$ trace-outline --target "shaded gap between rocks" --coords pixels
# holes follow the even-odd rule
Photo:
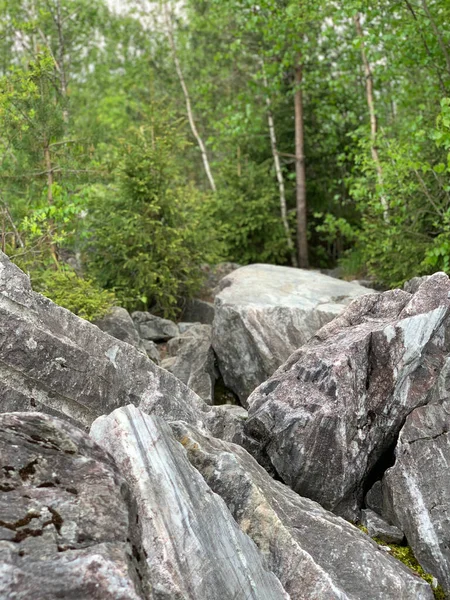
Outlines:
[[[399,434],[397,434],[391,443],[376,462],[366,477],[363,486],[363,507],[365,507],[365,497],[368,492],[373,486],[375,482],[382,479],[385,472],[395,464],[395,450],[397,445]]]

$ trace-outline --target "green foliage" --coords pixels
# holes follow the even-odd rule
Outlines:
[[[403,546],[395,544],[388,544],[390,554],[405,565],[432,586],[433,582],[433,576],[430,574],[425,572],[413,554],[412,549],[408,546]],[[446,600],[446,595],[442,587],[439,585],[433,589],[434,596],[436,600]],[[386,542],[378,538],[374,537],[374,541],[381,546],[387,546]],[[357,526],[364,534],[368,535],[368,531],[366,527],[359,523]]]
[[[89,224],[91,237],[88,242],[88,269],[102,287],[113,290],[122,305],[128,308],[150,308],[167,316],[176,314],[179,299],[183,296],[190,296],[199,288],[202,279],[201,264],[214,260],[216,247],[213,228],[202,209],[206,197],[192,186],[182,184],[179,177],[178,153],[182,151],[186,143],[179,126],[162,124],[133,131],[128,141],[123,144],[124,157],[116,187],[97,187],[90,190]]]
[[[223,243],[223,258],[228,261],[244,264],[263,262],[283,264],[289,259],[285,233],[281,221],[276,184],[268,164],[258,165],[245,160],[241,174],[237,173],[236,166],[232,164],[223,165],[220,175],[218,194],[210,198],[209,205],[210,216],[216,227],[219,236]]]
[[[106,315],[117,302],[112,292],[100,289],[92,280],[84,279],[72,270],[66,268],[58,271],[49,269],[30,273],[33,289],[45,296],[60,306],[89,321],[94,321]]]
[[[431,585],[433,582],[433,576],[430,574],[425,572],[413,554],[412,549],[408,546],[402,546],[394,544],[389,544],[390,554],[400,561]],[[433,588],[434,597],[438,600],[446,600],[446,595],[440,584],[437,588]],[[374,538],[377,543],[384,546],[386,545],[385,541]]]

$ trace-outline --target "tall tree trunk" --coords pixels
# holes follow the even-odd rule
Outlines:
[[[356,14],[354,18],[357,34],[360,39],[362,60],[364,67],[365,77],[366,97],[370,119],[371,135],[371,154],[376,168],[378,184],[380,188],[381,194],[380,198],[383,210],[384,218],[387,222],[389,219],[389,209],[387,200],[384,191],[384,187],[383,172],[381,162],[379,156],[377,144],[378,130],[378,123],[375,108],[373,89],[373,77],[371,67],[365,50],[364,35],[361,24],[360,14]]]
[[[187,113],[190,126],[192,133],[196,140],[201,153],[205,171],[211,188],[216,193],[216,185],[211,170],[205,145],[197,129],[194,117],[189,93],[183,74],[176,47],[173,29],[172,19],[169,7],[166,1],[164,5],[168,37],[177,74],[185,99]]]
[[[307,208],[306,185],[305,157],[304,148],[304,122],[303,99],[302,83],[303,79],[303,66],[300,61],[295,68],[295,88],[294,95],[295,117],[295,148],[296,180],[297,231],[298,264],[300,268],[309,268],[307,232]]]
[[[270,97],[268,93],[268,84],[263,61],[261,62],[263,77],[263,82],[266,93],[267,116],[272,152],[279,191],[281,218],[285,232],[287,244],[291,255],[291,265],[298,268],[297,258],[287,215],[287,206],[284,179],[277,147],[277,140],[275,127]]]
[[[63,21],[61,11],[61,5],[60,0],[57,1],[56,14],[54,20],[57,28],[59,45],[58,50],[58,68],[60,79],[60,84],[61,96],[66,104],[68,94],[68,89],[67,76],[65,64],[65,43],[63,31]],[[66,124],[69,122],[69,113],[66,105],[65,104],[63,112],[63,119]]]

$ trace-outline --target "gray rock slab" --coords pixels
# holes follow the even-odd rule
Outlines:
[[[404,534],[400,529],[393,525],[391,525],[375,512],[369,509],[365,509],[361,511],[361,523],[368,531],[368,535],[373,538],[375,537],[381,540],[387,544],[401,544],[404,539]]]
[[[211,489],[222,497],[242,530],[252,538],[265,558],[268,566],[278,577],[292,600],[328,600],[337,599],[366,600],[431,599],[433,595],[430,587],[402,564],[384,552],[367,536],[354,526],[320,507],[316,502],[300,497],[285,485],[272,479],[243,448],[204,435],[184,423],[171,423],[176,437],[185,448],[189,459],[203,476]]]
[[[198,324],[188,329],[184,334],[169,341],[167,345],[168,354],[173,358],[169,363],[167,359],[162,366],[168,370],[197,394],[208,404],[213,404],[215,377],[215,358],[211,343],[212,339],[212,329],[210,325]]]
[[[103,332],[96,326],[59,307],[46,298],[32,291],[29,278],[4,255],[0,252],[0,412],[23,411],[40,411],[62,417],[85,428],[97,417],[129,403],[140,404],[144,411],[169,419],[181,419],[204,428],[210,422],[216,436],[220,430],[231,434],[235,425],[242,431],[241,423],[231,415],[222,415],[217,419],[214,411],[180,380],[157,366],[137,349]]]
[[[0,552],[0,597],[5,600],[44,600],[93,598],[99,600],[138,600],[141,596],[135,583],[138,579],[129,542],[129,511],[123,495],[126,486],[111,458],[82,431],[60,420],[38,413],[10,413],[0,415]]]
[[[415,556],[425,570],[435,576],[446,592],[450,594],[450,406],[450,401],[445,401],[442,405],[432,404],[414,410],[408,417],[400,434],[396,450],[396,461],[394,466],[386,472],[383,482],[383,488],[385,503],[395,523],[404,531]]]
[[[181,445],[175,441],[168,425],[160,419],[146,415],[133,406],[127,406],[95,421],[91,429],[92,437],[113,456],[125,477],[136,500],[140,536],[148,573],[149,592],[154,598],[205,600],[234,600],[238,599],[273,600],[288,598],[277,578],[264,567],[262,559],[255,545],[238,527],[221,498],[212,492],[196,469],[190,464]]]
[[[219,369],[226,385],[237,394],[244,405],[250,393],[267,378],[320,328],[342,312],[345,306],[355,298],[371,291],[366,288],[329,277],[318,272],[270,265],[259,264],[242,267],[223,279],[220,284],[221,290],[215,298],[216,314],[213,325],[213,346],[218,358]]]
[[[136,311],[131,314],[133,320],[142,339],[157,342],[163,342],[179,335],[179,330],[177,325],[172,321],[154,315],[148,312]]]
[[[106,333],[120,340],[132,345],[141,351],[145,351],[138,332],[130,315],[127,310],[121,307],[113,307],[110,312],[101,319],[97,320],[94,324]]]
[[[257,389],[249,398],[249,417],[244,430],[260,442],[281,479],[300,494],[316,500],[326,508],[351,520],[356,520],[362,503],[364,485],[384,453],[392,447],[407,415],[414,409],[436,398],[448,395],[449,382],[448,371],[450,308],[449,298],[450,280],[444,273],[438,273],[429,278],[414,295],[400,290],[363,296],[354,301],[343,314],[321,329],[310,342],[297,351],[271,378]]]

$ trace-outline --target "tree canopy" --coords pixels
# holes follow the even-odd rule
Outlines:
[[[242,264],[260,262],[324,269],[339,267],[346,278],[369,277],[384,286],[398,286],[411,277],[450,268],[450,4],[441,0],[353,0],[326,2],[322,0],[183,0],[125,0],[119,4],[102,0],[0,0],[0,209],[2,213],[2,247],[51,297],[53,281],[67,280],[68,296],[80,277],[110,305],[112,295],[128,308],[151,308],[167,315],[176,313],[182,297],[195,293],[200,284],[202,263],[229,260]]]

